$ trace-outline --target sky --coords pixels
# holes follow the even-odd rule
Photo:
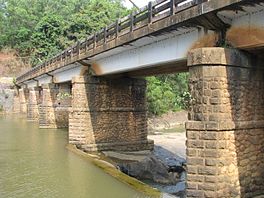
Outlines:
[[[149,1],[152,1],[150,0],[131,0],[140,8],[148,4]],[[133,7],[132,3],[128,0],[124,0],[124,5],[128,8],[132,8]],[[190,0],[186,0],[186,2],[192,1]]]
[[[143,7],[143,6],[147,5],[150,0],[132,0],[139,8]],[[133,7],[132,3],[128,0],[125,0],[124,3],[125,6],[129,8],[132,8]]]

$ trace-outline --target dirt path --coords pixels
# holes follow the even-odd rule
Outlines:
[[[155,145],[160,146],[185,159],[186,159],[186,145],[185,147],[186,137],[185,132],[181,132],[183,133],[171,133],[169,134],[167,133],[159,135],[149,135],[148,138],[154,140],[155,144]]]
[[[171,112],[160,117],[157,117],[149,119],[149,134],[148,138],[154,140],[155,144],[155,145],[160,146],[167,150],[168,150],[177,155],[186,159],[186,147],[185,142],[186,144],[185,122],[188,120],[187,115],[188,113],[185,111],[181,111],[179,112]]]

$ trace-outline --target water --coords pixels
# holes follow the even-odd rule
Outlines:
[[[65,147],[67,143],[67,130],[52,130],[38,129],[37,123],[28,122],[24,119],[20,118],[6,118],[0,115],[0,198],[29,198],[33,197],[40,198],[112,198],[145,198],[146,196],[141,194],[128,186],[108,175],[88,161],[77,155],[68,151]]]

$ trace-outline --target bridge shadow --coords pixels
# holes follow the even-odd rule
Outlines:
[[[225,158],[232,161],[228,168],[230,178],[230,182],[234,184],[237,180],[234,175],[238,174],[239,184],[235,184],[239,190],[240,189],[241,197],[253,197],[259,195],[263,195],[264,191],[263,179],[264,177],[264,62],[259,64],[258,60],[263,57],[254,56],[256,55],[247,54],[250,58],[254,68],[231,67],[227,67],[226,71],[227,75],[227,93],[224,94],[230,101],[231,120],[234,125],[231,131],[227,131],[226,137],[230,143],[226,145],[228,150],[229,156]],[[225,83],[221,79],[218,83]],[[238,189],[230,189],[231,192]]]

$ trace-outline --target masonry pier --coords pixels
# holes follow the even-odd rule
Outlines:
[[[70,143],[75,144],[87,151],[116,150],[138,150],[153,149],[153,141],[147,140],[147,127],[146,104],[145,95],[146,83],[144,79],[123,78],[119,79],[108,79],[100,77],[75,77],[72,82],[73,84],[72,108],[70,112],[69,127],[69,139]]]
[[[19,89],[19,93],[20,109],[20,113],[25,114],[27,113],[27,106],[29,95],[29,90],[25,87],[23,87]]]
[[[69,113],[68,108],[71,104],[70,105],[71,101],[69,98],[65,99],[64,96],[65,93],[69,93],[71,92],[70,87],[68,84],[64,85],[65,84],[44,84],[46,85],[42,85],[42,94],[40,107],[39,118],[39,124],[40,128],[64,128],[68,127],[68,115]]]
[[[263,62],[258,63],[257,57],[243,53],[233,49],[215,48],[204,48],[194,50],[189,53],[188,60],[190,79],[190,89],[192,97],[192,105],[189,114],[189,122],[186,123],[187,137],[187,197],[253,197],[264,193],[264,146],[264,77]]]
[[[30,121],[38,121],[39,117],[39,111],[40,95],[41,91],[40,87],[36,87],[32,88],[29,88],[29,94],[27,108],[27,120]]]

